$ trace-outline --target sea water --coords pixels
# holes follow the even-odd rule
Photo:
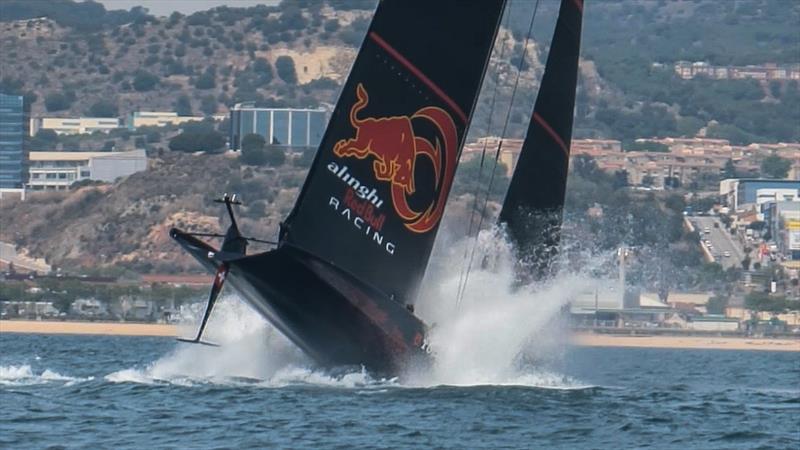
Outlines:
[[[181,344],[169,338],[0,334],[0,447],[5,448],[625,448],[766,448],[785,449],[800,448],[800,357],[792,352],[594,348],[571,348],[552,336],[543,343],[517,332],[502,334],[484,345],[479,338],[454,346],[434,370],[388,379],[374,378],[364,371],[328,372],[318,369],[280,335],[230,295],[223,300],[210,335],[224,346],[218,348]],[[459,327],[476,324],[468,320],[443,325],[432,346],[458,335]],[[509,348],[524,342],[524,346],[545,348],[522,362]],[[491,322],[486,329],[499,332]]]
[[[411,367],[394,378],[377,378],[362,370],[326,371],[319,368],[231,292],[222,295],[204,336],[221,347],[184,344],[169,338],[0,334],[0,448],[486,448],[643,448],[708,449],[753,448],[800,449],[800,354],[792,352],[595,348],[571,347],[559,313],[571,297],[598,282],[582,274],[564,274],[533,289],[514,287],[507,253],[485,270],[460,271],[433,273],[416,311],[431,327],[427,340],[435,362],[423,369]],[[182,326],[182,335],[193,335],[202,310],[198,307],[194,318]],[[503,248],[493,248],[489,254],[503,254]],[[451,256],[458,258],[463,252],[457,247]],[[487,239],[492,246],[503,240]]]

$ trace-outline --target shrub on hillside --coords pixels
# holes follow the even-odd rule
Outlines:
[[[160,82],[159,77],[151,73],[144,70],[140,70],[136,72],[133,81],[133,87],[136,91],[143,92],[149,91],[155,88],[155,86]]]
[[[280,56],[276,59],[275,64],[276,70],[278,75],[282,80],[288,84],[297,84],[297,76],[295,66],[293,59],[289,56],[283,55],[285,56]]]
[[[116,103],[110,100],[100,100],[91,105],[88,111],[89,115],[93,117],[109,117],[109,118],[118,116],[118,107]]]
[[[72,103],[68,96],[63,93],[59,92],[54,92],[56,93],[51,93],[45,96],[45,106],[48,112],[52,112],[66,110],[70,108]]]
[[[277,167],[283,165],[286,159],[285,151],[280,146],[270,145],[265,148],[266,164],[273,167]]]
[[[210,153],[220,153],[224,147],[226,142],[224,136],[220,133],[212,129],[202,128],[186,129],[180,134],[171,139],[169,143],[170,150],[188,152],[204,151]]]

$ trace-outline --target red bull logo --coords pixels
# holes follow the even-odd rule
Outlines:
[[[457,133],[455,125],[450,115],[439,107],[423,107],[410,116],[373,117],[359,118],[359,113],[369,104],[369,96],[362,84],[358,84],[356,92],[357,99],[350,111],[350,122],[356,131],[355,138],[338,140],[333,149],[335,155],[342,158],[351,157],[359,159],[373,158],[372,169],[377,180],[391,183],[391,195],[395,211],[403,220],[407,228],[413,232],[424,233],[434,228],[441,218],[454,174],[457,155],[456,147]],[[432,163],[435,175],[434,184],[434,197],[427,208],[418,212],[409,206],[409,198],[417,192],[415,172],[419,155],[428,158]],[[435,126],[438,135],[429,139],[416,134],[412,122],[416,119],[426,120]]]

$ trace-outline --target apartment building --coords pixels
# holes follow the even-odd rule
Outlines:
[[[147,159],[144,149],[124,152],[30,152],[30,178],[28,182],[28,188],[35,191],[50,190],[66,190],[75,182],[85,180],[112,182],[119,177],[127,176],[147,169]]]

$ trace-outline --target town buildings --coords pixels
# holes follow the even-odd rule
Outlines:
[[[26,156],[23,149],[24,125],[23,97],[19,96],[0,94],[0,197],[3,192],[18,192],[24,196],[24,184],[26,180]]]
[[[75,182],[85,180],[112,182],[118,177],[127,176],[147,169],[147,159],[144,149],[123,152],[30,152],[30,179],[28,183],[28,188],[35,191],[48,190],[66,190]]]
[[[731,163],[738,175],[755,178],[759,175],[761,159],[773,154],[791,161],[788,179],[800,179],[800,143],[761,144],[757,143],[744,146],[731,145],[729,141],[722,139],[696,138],[662,138],[658,139],[637,139],[637,145],[656,144],[662,145],[667,151],[624,151],[621,141],[593,139],[573,140],[571,146],[571,158],[582,155],[591,156],[599,168],[609,172],[626,171],[630,185],[662,189],[667,186],[678,187],[693,184],[706,187],[715,186],[724,174],[726,164]],[[493,156],[502,139],[496,137],[485,137],[465,145],[462,155],[464,161],[480,156],[484,151]],[[503,139],[498,160],[504,163],[509,177],[513,172],[523,141],[519,139]]]
[[[677,75],[684,79],[691,79],[697,76],[704,76],[711,79],[745,79],[768,80],[800,80],[800,64],[779,65],[772,63],[761,65],[735,66],[717,66],[711,65],[705,62],[696,62],[680,61],[675,64],[674,69]]]
[[[237,103],[230,111],[231,132],[229,138],[229,145],[231,150],[239,150],[242,138],[249,134],[257,134],[262,136],[268,144],[292,147],[310,147],[315,148],[319,146],[327,124],[327,112],[322,109],[305,109],[263,108],[257,107],[252,103]]]

